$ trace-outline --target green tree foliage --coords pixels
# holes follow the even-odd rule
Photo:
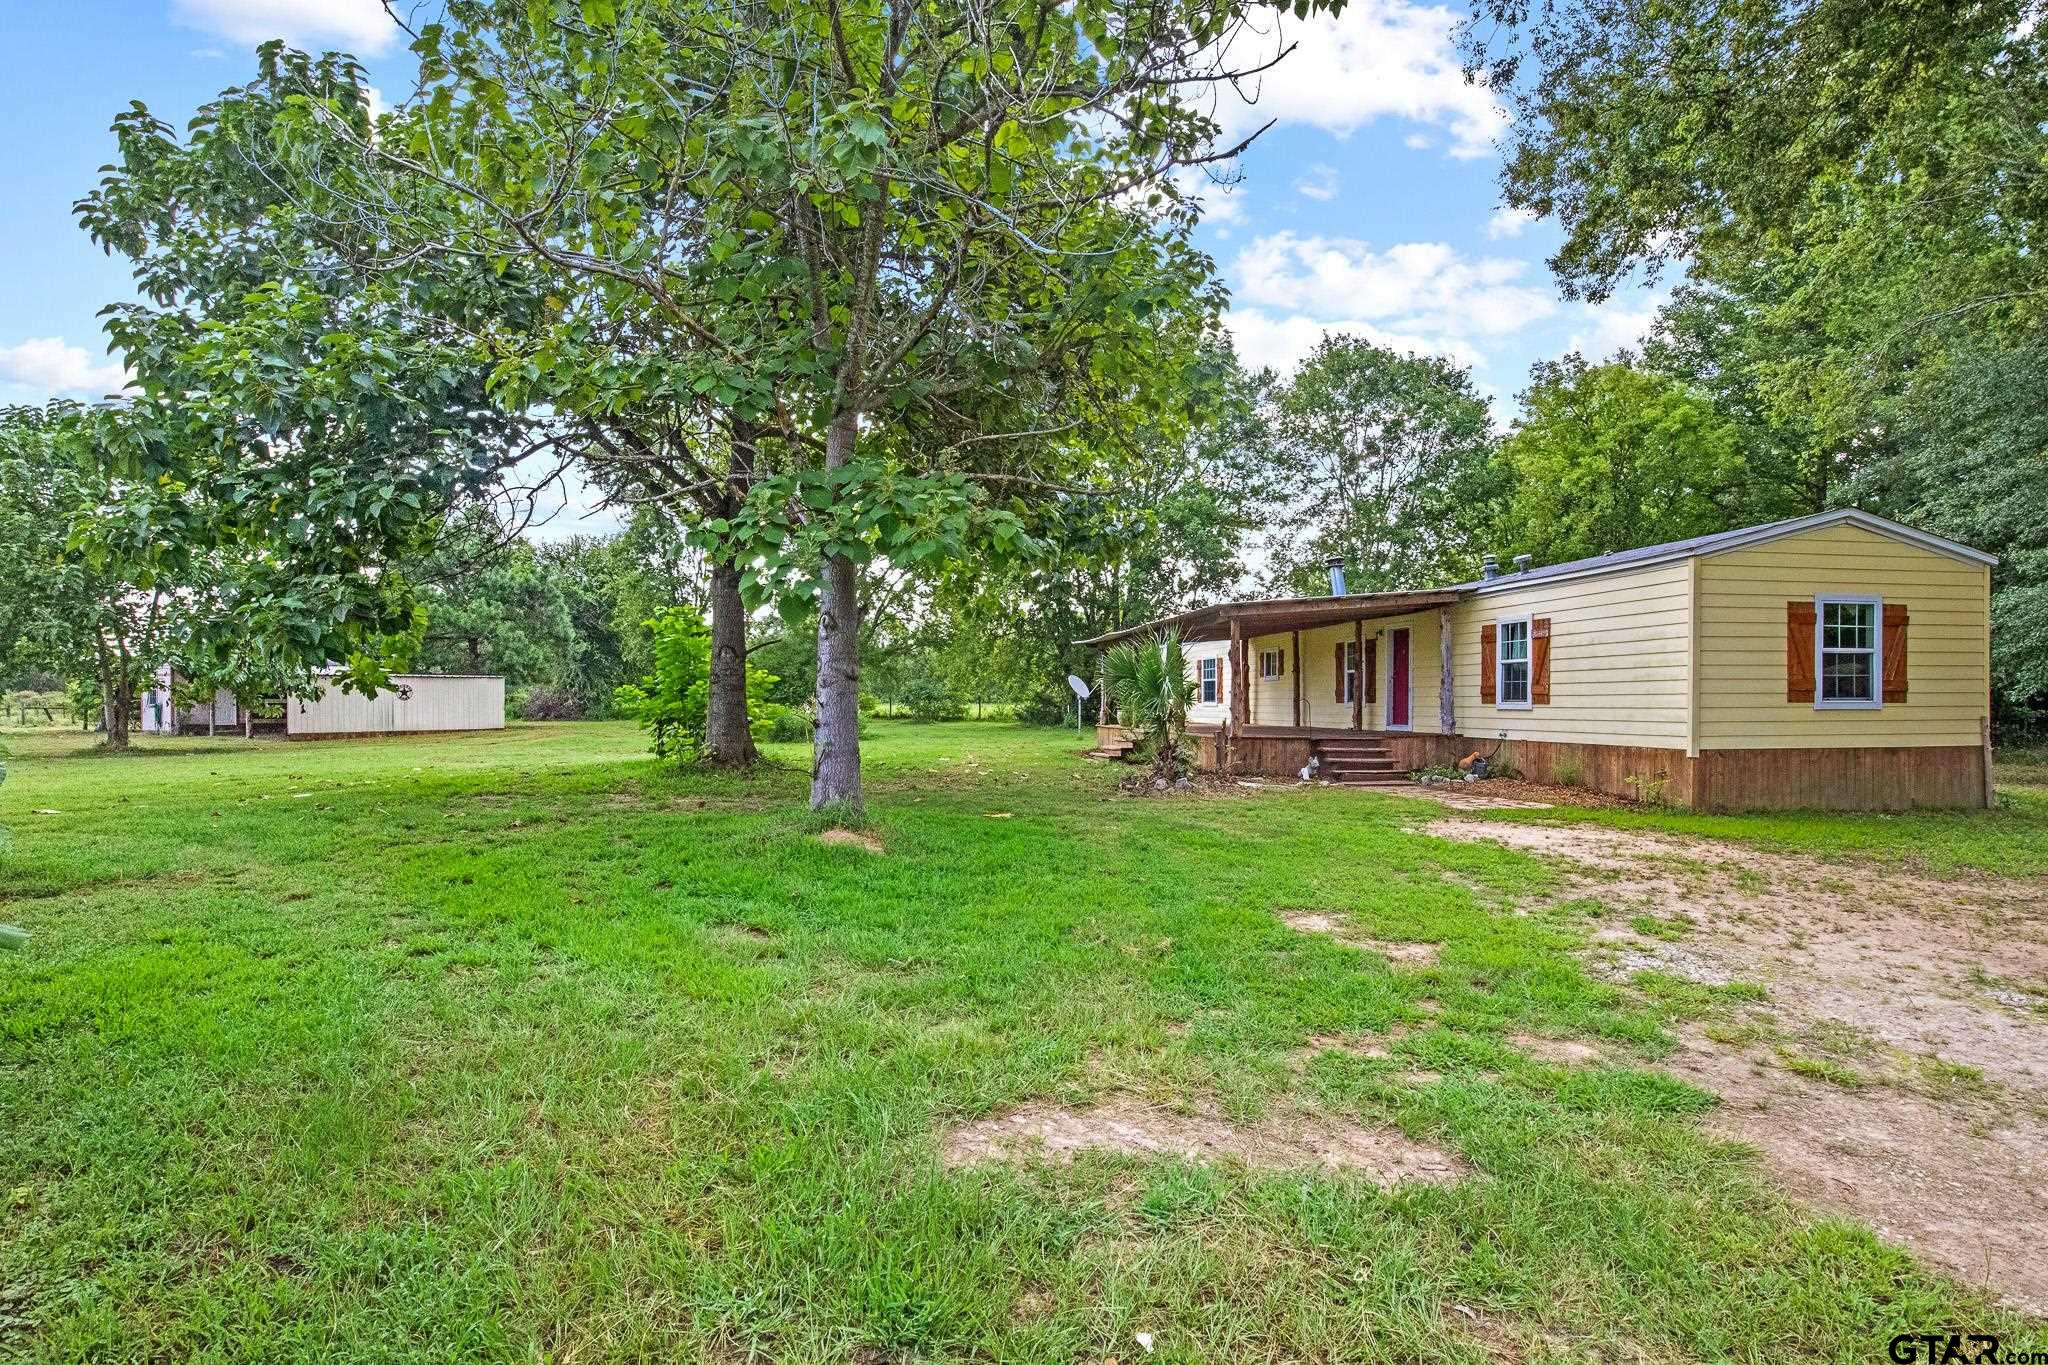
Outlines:
[[[1500,449],[1500,460],[1510,484],[1502,536],[1516,551],[1532,553],[1542,563],[1558,562],[1725,530],[1747,477],[1738,432],[1704,395],[1623,362],[1589,367],[1575,356],[1537,366],[1531,387],[1523,396],[1524,413]]]
[[[245,462],[201,431],[198,452],[175,444],[187,419],[169,403],[146,400],[97,410],[64,404],[0,411],[0,519],[21,529],[0,553],[35,591],[14,606],[11,634],[0,645],[15,664],[42,664],[97,684],[109,744],[124,746],[138,695],[158,668],[166,664],[251,694],[302,682],[329,660],[348,660],[356,680],[381,680],[410,651],[420,624],[410,586],[401,574],[372,575],[345,550],[367,532],[361,526],[330,535],[309,526],[321,489],[278,489],[262,471],[244,482]],[[268,490],[261,505],[251,505],[256,487]]]
[[[925,722],[958,721],[966,715],[966,703],[960,692],[943,675],[929,669],[922,669],[912,675],[903,690],[903,701],[913,719]]]
[[[450,511],[491,488],[519,450],[526,422],[485,395],[493,332],[534,303],[472,260],[435,275],[356,269],[340,221],[303,214],[280,188],[288,178],[279,134],[291,109],[310,101],[349,128],[368,129],[368,106],[355,64],[337,55],[315,60],[267,47],[257,82],[199,110],[183,137],[138,103],[116,119],[117,159],[76,212],[97,243],[129,260],[142,301],[108,308],[107,329],[136,375],[118,410],[95,415],[97,461],[118,492],[119,514],[87,518],[76,537],[85,559],[148,564],[152,583],[175,585],[190,614],[192,593],[210,593],[206,608],[246,643],[247,666],[300,679],[330,660],[342,662],[344,686],[379,685],[403,657],[418,627],[412,584],[395,563],[420,551]]]
[[[1142,411],[1165,404],[1178,382],[1156,357],[1161,317],[1217,307],[1206,259],[1187,245],[1188,212],[1153,213],[1139,200],[1171,201],[1168,172],[1211,155],[1217,126],[1195,103],[1205,84],[1225,79],[1246,14],[1233,0],[1087,0],[1057,7],[1005,0],[965,21],[949,6],[856,7],[656,0],[595,5],[455,0],[415,37],[425,76],[417,97],[388,116],[376,137],[319,99],[298,106],[307,167],[292,183],[400,257],[435,251],[575,283],[559,296],[565,345],[635,312],[690,340],[655,352],[619,398],[713,403],[732,450],[769,443],[777,454],[750,465],[741,511],[700,525],[716,562],[747,563],[747,587],[802,594],[815,614],[820,659],[813,804],[858,807],[859,570],[877,560],[932,569],[967,552],[1003,553],[1029,543],[1026,515],[1050,487],[1087,480],[1096,446],[1045,437],[1103,412],[1100,391]],[[554,354],[511,358],[498,377],[545,381]]]
[[[1682,285],[1660,312],[1643,348],[1642,367],[1709,397],[1717,411],[1736,426],[1748,477],[1730,510],[1734,525],[1753,524],[1821,511],[1832,505],[1850,474],[1883,439],[1881,431],[1853,433],[1840,443],[1824,439],[1808,382],[1815,327],[1810,321],[1760,308],[1745,296],[1704,284]],[[1760,270],[1751,274],[1757,288],[1767,288]]]
[[[1177,632],[1170,632],[1119,642],[1106,651],[1103,663],[1104,685],[1122,723],[1138,732],[1141,749],[1151,760],[1154,785],[1175,782],[1189,773],[1193,758],[1186,738],[1188,715],[1196,694]]]
[[[615,697],[619,713],[636,720],[652,734],[652,751],[659,757],[692,762],[704,757],[704,735],[708,723],[712,632],[701,615],[688,608],[671,608],[645,621],[654,660],[653,672],[636,684],[621,685]],[[769,737],[788,709],[768,699],[775,680],[772,675],[750,667],[747,671],[748,721],[757,742]]]
[[[1115,487],[1064,499],[1053,540],[1058,552],[946,578],[932,596],[930,639],[937,649],[966,656],[955,680],[994,675],[1011,680],[1006,699],[1018,704],[1020,718],[1045,725],[1071,721],[1074,698],[1065,680],[1069,673],[1094,681],[1100,660],[1072,642],[1228,596],[1245,576],[1247,545],[1265,527],[1279,476],[1273,468],[1267,413],[1272,374],[1244,372],[1226,343],[1204,340],[1184,374],[1187,387],[1179,402],[1130,440]]]
[[[1466,369],[1442,357],[1403,354],[1355,336],[1326,337],[1273,397],[1272,433],[1278,482],[1270,579],[1279,590],[1310,594],[1328,592],[1326,560],[1340,556],[1347,565],[1347,585],[1353,592],[1409,588],[1442,581],[1468,566],[1498,504],[1490,413]]]
[[[439,537],[432,553],[408,568],[418,586],[425,625],[414,666],[427,671],[502,674],[510,691],[535,684],[564,685],[573,676],[580,642],[560,578],[526,540],[507,536],[492,519],[478,511],[460,519]]]

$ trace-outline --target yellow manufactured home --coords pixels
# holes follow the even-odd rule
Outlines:
[[[1334,564],[1332,596],[1223,603],[1081,642],[1101,646],[1171,628],[1182,636],[1198,698],[1192,717],[1204,764],[1241,774],[1292,775],[1303,769],[1343,782],[1397,781],[1413,769],[1502,750],[1527,777],[1701,808],[1982,806],[1990,803],[1989,614],[1992,555],[1861,511],[1842,510],[1558,565],[1497,567],[1490,556],[1478,580],[1415,592],[1347,594]]]

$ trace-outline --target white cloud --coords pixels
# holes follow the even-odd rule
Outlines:
[[[277,37],[301,48],[340,47],[367,56],[385,51],[400,33],[379,0],[172,0],[171,15],[175,22],[217,34],[233,42],[253,46]]]
[[[0,384],[18,390],[32,400],[62,396],[97,399],[121,390],[129,380],[125,366],[113,361],[96,361],[85,349],[56,337],[31,338],[11,347],[0,347]]]
[[[1319,320],[1298,314],[1278,316],[1256,308],[1233,308],[1225,321],[1239,357],[1248,368],[1271,367],[1283,374],[1291,372],[1326,335],[1352,334],[1396,350],[1447,356],[1464,366],[1483,365],[1485,357],[1470,344],[1457,339],[1385,328],[1361,318]]]
[[[1512,238],[1517,237],[1531,224],[1537,220],[1537,215],[1529,210],[1517,208],[1502,208],[1493,215],[1488,224],[1487,234],[1490,239]]]
[[[1202,223],[1212,226],[1241,225],[1245,220],[1244,207],[1245,201],[1240,184],[1232,180],[1217,180],[1202,167],[1180,167],[1170,174],[1174,186],[1183,197],[1193,200],[1200,205]]]
[[[1466,80],[1453,43],[1453,31],[1461,16],[1446,6],[1416,4],[1409,0],[1352,0],[1337,17],[1321,13],[1299,22],[1276,10],[1254,10],[1259,28],[1239,39],[1226,59],[1238,67],[1255,64],[1292,43],[1293,49],[1272,69],[1246,82],[1242,91],[1224,91],[1217,112],[1227,134],[1240,136],[1272,119],[1318,127],[1342,137],[1381,117],[1403,118],[1447,133],[1449,154],[1463,159],[1487,156],[1508,118],[1487,89]]]
[[[1652,330],[1658,312],[1669,300],[1669,293],[1644,294],[1629,301],[1609,300],[1602,304],[1579,304],[1574,330],[1565,349],[1577,352],[1590,362],[1605,361],[1624,348],[1639,352],[1644,337]]]
[[[1434,139],[1424,133],[1411,133],[1404,138],[1404,145],[1412,150],[1425,151],[1432,149],[1436,144]]]
[[[1318,162],[1310,165],[1303,176],[1294,182],[1294,188],[1303,196],[1319,202],[1326,202],[1335,198],[1339,192],[1340,176],[1336,169],[1326,163]]]
[[[1442,242],[1401,243],[1378,251],[1365,241],[1281,232],[1258,238],[1243,249],[1232,263],[1237,297],[1250,304],[1322,318],[1358,318],[1406,332],[1439,337],[1496,336],[1516,331],[1555,312],[1556,304],[1549,290],[1523,282],[1529,263],[1502,257],[1468,257]]]

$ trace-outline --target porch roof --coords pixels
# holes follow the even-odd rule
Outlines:
[[[1177,630],[1184,641],[1202,641],[1229,638],[1233,621],[1240,621],[1246,637],[1332,625],[1396,615],[1451,604],[1464,594],[1459,588],[1418,591],[1364,593],[1335,596],[1280,598],[1221,603],[1073,642],[1079,645],[1100,647],[1167,629]]]

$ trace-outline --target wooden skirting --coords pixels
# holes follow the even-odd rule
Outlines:
[[[1976,745],[1962,746],[1705,750],[1696,762],[1699,807],[1706,809],[1805,808],[1852,810],[1901,810],[1919,807],[1982,808],[1987,804],[1983,749]]]
[[[1386,745],[1397,767],[1410,770],[1455,762],[1470,753],[1504,757],[1529,781],[1548,784],[1568,784],[1619,797],[1708,810],[1813,808],[1898,810],[1919,807],[1971,808],[1985,805],[1984,757],[1980,746],[1877,748],[1711,750],[1694,759],[1678,749],[1571,742],[1477,739],[1470,736],[1367,732]],[[1294,777],[1311,755],[1311,735],[1276,733],[1271,727],[1239,736],[1231,746],[1238,776]],[[1194,735],[1199,744],[1198,766],[1212,770],[1222,766],[1221,733],[1206,726]]]

